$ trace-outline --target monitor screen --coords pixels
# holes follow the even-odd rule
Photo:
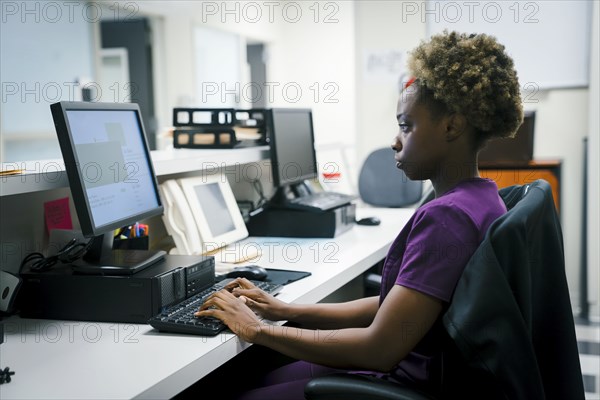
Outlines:
[[[86,245],[87,250],[81,259],[71,263],[77,272],[108,274],[132,274],[163,258],[165,251],[138,250],[113,250],[113,231],[117,229],[163,213],[163,209],[138,104],[133,103],[58,102],[50,106],[70,185],[72,197],[83,235],[92,239]]]
[[[162,213],[162,206],[138,105],[130,103],[114,103],[63,102],[52,105],[52,111],[72,193],[74,203],[83,233],[87,237],[96,236],[136,222],[144,218]]]
[[[479,153],[478,160],[481,164],[489,164],[506,162],[510,163],[525,164],[532,160],[534,149],[535,115],[535,111],[526,111],[524,114],[524,120],[513,138],[497,138],[489,140]]]
[[[314,139],[312,113],[311,109],[271,109],[271,160],[275,188],[298,183],[308,179],[313,179],[317,177],[317,169],[314,145]]]
[[[225,200],[218,183],[210,183],[212,184],[201,185],[197,185],[194,187],[194,191],[199,201],[201,202],[204,209],[211,236],[216,237],[232,231],[236,228],[228,208],[224,207],[225,203]]]

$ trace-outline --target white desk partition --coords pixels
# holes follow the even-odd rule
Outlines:
[[[0,347],[0,368],[8,367],[15,372],[11,383],[0,385],[0,399],[90,399],[171,398],[229,360],[249,346],[227,331],[214,337],[159,333],[148,325],[24,319],[13,317],[5,321],[5,342]],[[391,243],[413,213],[414,209],[392,209],[358,208],[358,217],[377,216],[383,221],[379,226],[357,226],[334,239],[249,238],[239,245],[260,245],[262,254],[257,264],[270,268],[311,271],[311,276],[285,286],[279,296],[283,301],[301,303],[316,303],[368,269],[374,264],[384,258]]]

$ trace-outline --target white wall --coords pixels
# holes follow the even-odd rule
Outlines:
[[[208,27],[239,34],[243,42],[262,42],[266,44],[267,74],[270,90],[262,95],[267,97],[267,104],[274,107],[310,107],[313,111],[315,138],[318,146],[339,143],[354,147],[356,135],[355,114],[356,106],[355,61],[354,8],[353,2],[321,3],[316,6],[311,2],[277,2],[272,10],[258,1],[258,8],[245,9],[243,5],[253,2],[233,2],[223,8],[222,3],[206,2],[139,2],[140,12],[154,17],[156,28],[162,32],[162,38],[155,41],[157,53],[163,53],[166,60],[177,60],[162,64],[163,77],[155,77],[159,126],[164,127],[171,125],[171,111],[173,107],[202,103],[194,89],[202,82],[196,82],[193,31],[194,26]],[[263,15],[258,19],[257,10]]]
[[[268,44],[268,79],[280,84],[279,88],[288,87],[288,96],[281,90],[276,90],[272,105],[276,107],[312,107],[316,145],[335,142],[354,144],[356,135],[355,122],[355,100],[356,96],[354,54],[354,5],[350,2],[337,2],[335,8],[325,10],[321,7],[317,22],[312,2],[301,2],[303,17],[298,23],[281,22],[281,36]],[[331,14],[330,21],[325,22],[325,18]]]
[[[172,125],[172,107],[188,106],[196,102],[196,83],[193,31],[194,26],[210,27],[229,32],[240,34],[245,40],[266,41],[276,40],[279,33],[279,25],[281,18],[275,18],[278,14],[273,12],[272,23],[269,14],[269,8],[261,7],[262,16],[257,19],[252,9],[244,8],[244,2],[233,2],[226,4],[219,2],[189,1],[150,1],[135,3],[139,10],[139,14],[151,17],[153,21],[154,35],[153,47],[155,64],[160,65],[160,70],[155,70],[156,108],[158,123],[161,129]]]
[[[355,16],[356,35],[356,55],[355,62],[357,66],[356,80],[357,84],[357,161],[359,166],[370,151],[380,147],[390,146],[397,132],[396,107],[398,96],[398,78],[390,77],[383,79],[379,79],[375,76],[366,75],[365,64],[364,60],[367,54],[375,54],[392,50],[406,51],[418,45],[421,40],[425,38],[425,26],[418,18],[407,19],[405,23],[402,19],[404,5],[399,1],[357,1]]]
[[[600,321],[599,291],[600,277],[600,246],[600,215],[599,211],[600,201],[600,116],[598,112],[600,108],[600,59],[599,55],[600,41],[600,6],[599,2],[594,2],[593,19],[592,47],[590,87],[589,96],[589,126],[588,130],[589,140],[588,146],[589,150],[588,171],[588,230],[588,252],[587,256],[588,276],[588,294],[591,305],[589,314]]]
[[[583,182],[582,176],[583,170],[583,137],[588,134],[589,108],[588,103],[590,93],[588,89],[574,89],[570,90],[555,90],[537,93],[536,97],[540,102],[536,104],[530,103],[524,105],[528,109],[536,109],[536,120],[534,150],[534,158],[551,159],[558,158],[562,160],[561,195],[560,215],[563,232],[565,251],[566,271],[572,303],[575,307],[579,307],[579,278],[581,246],[581,213]]]

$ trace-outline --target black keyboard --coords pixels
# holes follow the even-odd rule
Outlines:
[[[314,211],[325,211],[345,205],[357,198],[354,196],[336,192],[329,192],[325,191],[303,196],[293,199],[288,202],[288,206],[291,208]]]
[[[148,322],[154,328],[164,332],[181,333],[192,334],[206,336],[214,336],[227,328],[223,322],[215,318],[207,317],[196,318],[194,314],[204,302],[209,295],[222,289],[225,285],[234,280],[229,278],[216,283],[203,291],[194,295],[183,301],[169,307],[159,314],[151,318]],[[277,294],[283,287],[283,285],[260,281],[250,281],[257,287],[273,295]]]

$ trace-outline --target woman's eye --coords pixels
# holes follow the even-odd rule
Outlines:
[[[410,131],[411,125],[407,123],[399,123],[399,125],[401,132],[406,133],[408,133]]]

